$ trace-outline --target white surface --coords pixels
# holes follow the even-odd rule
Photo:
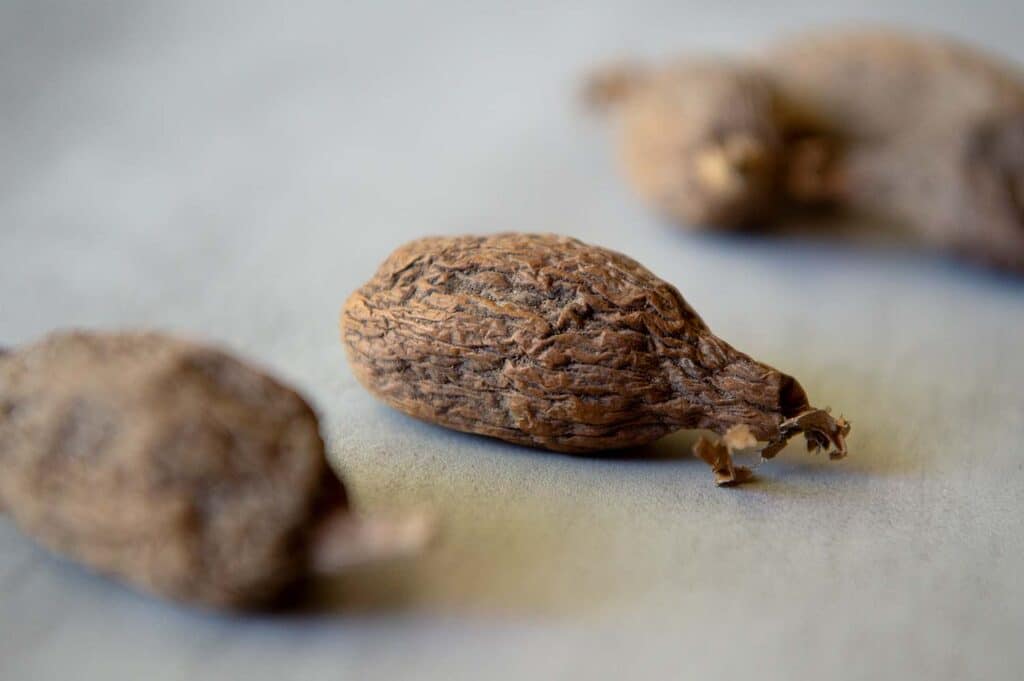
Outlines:
[[[1015,3],[849,2],[750,3],[645,2],[597,3],[338,3],[234,7],[227,3],[57,4],[24,1],[0,5],[0,339],[14,345],[58,326],[159,326],[222,342],[274,368],[316,400],[333,455],[362,509],[435,507],[447,523],[441,546],[421,560],[353,575],[325,589],[319,612],[281,617],[228,617],[189,611],[133,594],[46,555],[0,520],[0,678],[13,679],[564,678],[1020,678],[1024,635],[1024,283],[921,256],[793,241],[693,239],[656,222],[620,186],[600,127],[574,109],[571,93],[588,63],[624,53],[660,54],[711,47],[730,50],[804,24],[857,16],[948,30],[1024,60]],[[682,454],[693,436],[671,437],[650,460],[584,459],[528,451],[416,423],[373,402],[349,374],[336,335],[337,310],[393,246],[424,233],[504,230],[558,231],[625,251],[677,285],[717,332],[738,347],[799,377],[816,403],[832,405],[852,419],[851,458],[835,466],[792,449],[762,470],[760,483],[736,490],[715,490],[703,465]]]

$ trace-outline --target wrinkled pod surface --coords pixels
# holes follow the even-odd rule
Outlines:
[[[213,607],[244,608],[274,605],[310,572],[333,572],[366,551],[368,524],[350,515],[345,489],[328,465],[314,412],[298,394],[256,369],[216,349],[153,333],[56,332],[40,341],[0,355],[0,506],[25,533],[55,552],[145,591],[167,598]]]
[[[802,387],[791,377],[754,360],[717,338],[676,290],[627,256],[565,237],[529,234],[503,234],[483,237],[425,238],[402,246],[384,262],[373,278],[351,296],[342,311],[341,332],[355,376],[366,388],[393,407],[422,420],[515,443],[562,452],[580,453],[644,445],[681,428],[705,428],[723,434],[740,425],[762,444],[762,455],[772,457],[793,434],[804,433],[810,445],[843,456],[848,424],[810,406]]]

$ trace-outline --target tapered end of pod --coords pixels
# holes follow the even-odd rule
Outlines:
[[[646,69],[642,64],[632,61],[623,60],[618,62],[607,64],[591,73],[585,80],[582,91],[582,100],[587,107],[594,111],[602,112],[610,110],[630,97],[639,87],[646,75]]]
[[[843,417],[833,417],[828,409],[815,409],[811,408],[783,422],[779,427],[779,437],[761,451],[762,458],[769,459],[779,452],[792,437],[801,433],[806,437],[808,452],[827,451],[832,460],[844,458],[847,452],[846,439],[852,425]]]
[[[380,516],[362,517],[345,510],[339,510],[324,517],[313,532],[310,550],[310,571],[315,574],[329,576],[357,566],[416,555],[426,549],[437,535],[438,524],[433,514],[421,511],[408,513],[402,516]]]

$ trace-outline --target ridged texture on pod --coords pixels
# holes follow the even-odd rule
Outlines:
[[[161,596],[223,608],[269,604],[309,569],[312,533],[320,519],[346,513],[345,490],[327,465],[315,414],[299,395],[253,368],[217,350],[156,334],[62,333],[0,356],[0,504],[26,534],[58,553]]]
[[[483,237],[425,238],[396,249],[370,281],[351,296],[342,312],[342,335],[354,373],[364,386],[393,407],[420,419],[460,430],[551,450],[578,453],[643,445],[681,428],[707,428],[723,434],[736,424],[745,424],[772,456],[794,433],[807,431],[809,441],[843,453],[846,425],[809,406],[804,391],[794,379],[743,354],[715,336],[677,290],[628,257],[566,237],[515,233]],[[794,425],[801,415],[813,428]],[[822,413],[822,419],[807,419],[807,413]]]

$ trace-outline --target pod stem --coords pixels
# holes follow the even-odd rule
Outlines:
[[[433,515],[425,512],[414,512],[395,517],[387,516],[360,517],[340,508],[325,516],[314,530],[310,548],[310,572],[327,576],[336,574],[349,568],[413,555],[425,549],[437,534],[437,524]]]
[[[702,436],[693,447],[694,454],[710,466],[718,486],[735,486],[751,480],[754,474],[749,468],[733,464],[733,454],[743,451],[759,451],[763,460],[771,459],[797,434],[803,433],[807,441],[807,448],[811,453],[821,449],[828,452],[831,459],[842,459],[847,453],[845,438],[850,431],[850,423],[841,417],[834,418],[828,410],[810,408],[782,422],[779,427],[777,437],[766,443],[759,442],[747,424],[737,424],[728,429],[718,442]]]
[[[763,459],[771,459],[785,446],[789,439],[800,433],[805,435],[808,452],[815,452],[821,449],[829,454],[830,459],[837,460],[846,457],[847,450],[845,438],[850,432],[851,424],[843,417],[833,417],[828,409],[816,409],[812,408],[782,422],[779,427],[779,436],[760,451]]]

